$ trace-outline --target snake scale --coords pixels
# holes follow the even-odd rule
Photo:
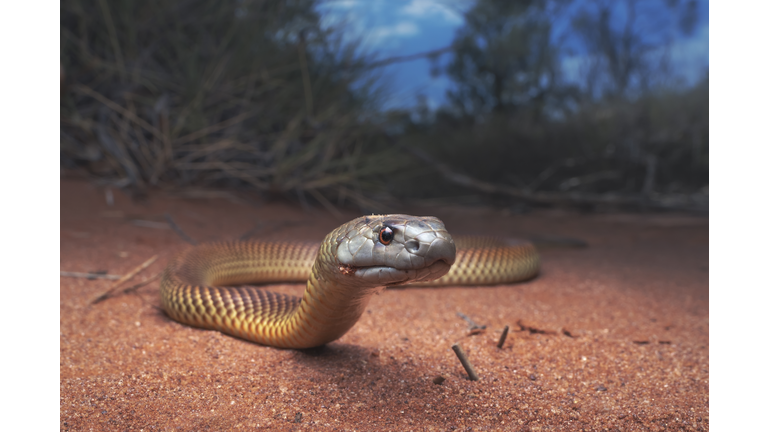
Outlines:
[[[361,216],[333,230],[320,244],[305,242],[223,242],[198,245],[180,254],[168,265],[161,278],[161,299],[163,308],[172,319],[193,326],[216,330],[264,345],[286,348],[307,348],[319,346],[340,338],[359,320],[372,294],[386,287],[405,284],[424,285],[473,285],[510,283],[535,277],[539,269],[539,256],[532,243],[484,237],[453,238],[438,218],[401,215]],[[306,280],[307,286],[302,297],[270,292],[246,284],[282,283]]]

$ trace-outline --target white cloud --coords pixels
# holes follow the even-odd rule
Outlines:
[[[324,28],[337,28],[343,30],[343,40],[350,43],[361,43],[366,49],[381,50],[404,49],[404,45],[414,40],[414,37],[426,37],[425,28],[455,28],[463,22],[461,12],[447,7],[448,0],[401,0],[397,1],[385,0],[331,0],[318,3],[321,18],[321,22]]]
[[[401,22],[393,26],[383,26],[374,28],[370,30],[369,37],[372,41],[380,41],[386,38],[393,37],[405,37],[417,34],[419,30],[415,23],[407,21]]]
[[[331,8],[350,9],[355,7],[359,4],[357,0],[334,0],[330,5],[321,3],[320,6],[325,7],[330,6]]]
[[[443,3],[437,0],[412,0],[409,4],[403,8],[402,13],[413,17],[424,18],[432,18],[439,16],[446,21],[457,24],[463,22],[463,18],[459,12],[448,7]]]

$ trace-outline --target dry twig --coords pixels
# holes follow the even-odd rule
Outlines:
[[[132,278],[139,273],[155,262],[159,255],[155,255],[122,277],[110,287],[111,288],[93,300],[90,304],[95,304],[100,302],[108,298],[114,290],[118,287],[123,283]]]
[[[162,272],[160,272],[144,281],[124,289],[120,293],[125,294],[132,292],[133,292],[142,287],[147,285],[152,282],[158,279],[162,276]]]
[[[558,333],[557,331],[549,329],[541,328],[532,324],[526,322],[521,319],[519,319],[516,324],[520,329],[520,331],[527,331],[531,334],[540,334],[553,335]]]
[[[142,282],[131,286],[120,291],[120,294],[126,294],[134,292],[140,288],[145,286],[158,279],[162,276],[163,272],[160,272]],[[103,301],[110,298],[117,297],[111,293],[105,293],[102,297],[97,298],[99,299],[94,300],[93,304]]]
[[[60,276],[67,277],[81,278],[94,279],[102,279],[117,280],[123,277],[119,275],[112,275],[104,273],[94,272],[83,273],[81,272],[74,272],[60,271]]]
[[[507,337],[509,329],[508,325],[504,327],[503,331],[498,343],[497,342],[497,347],[502,350],[505,341]]]
[[[469,330],[471,331],[480,329],[481,330],[487,329],[485,325],[480,325],[475,322],[469,317],[461,312],[457,312],[457,316],[465,320],[469,325]]]
[[[479,180],[459,172],[452,167],[439,161],[421,150],[410,147],[402,147],[418,158],[432,166],[445,178],[452,183],[477,190],[485,193],[506,195],[527,203],[552,204],[599,204],[624,205],[657,209],[663,209],[687,211],[698,211],[702,210],[691,205],[667,203],[644,196],[620,196],[613,194],[575,193],[533,192],[511,186],[495,184]]]
[[[475,381],[480,379],[476,372],[473,366],[470,362],[466,354],[463,350],[460,344],[454,344],[451,348],[455,353],[464,368],[468,374],[470,380]]]

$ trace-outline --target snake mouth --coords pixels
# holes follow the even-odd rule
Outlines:
[[[353,277],[370,282],[371,285],[382,286],[393,286],[406,284],[414,282],[426,282],[435,280],[447,273],[453,263],[445,259],[439,259],[427,266],[414,269],[400,269],[389,266],[355,266],[339,263],[338,268],[342,275]]]

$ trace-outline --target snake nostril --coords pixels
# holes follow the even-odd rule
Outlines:
[[[420,244],[418,240],[410,240],[405,243],[405,247],[408,252],[413,253],[417,252],[420,248]]]

